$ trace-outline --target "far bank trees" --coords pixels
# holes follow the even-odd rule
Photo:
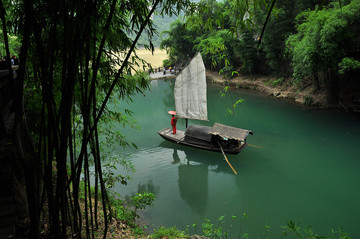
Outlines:
[[[303,0],[289,1],[282,0],[272,1],[237,1],[229,0],[223,1],[204,0],[200,2],[204,7],[191,16],[187,16],[183,22],[177,22],[176,26],[181,26],[182,34],[176,35],[174,24],[169,33],[169,38],[163,42],[161,46],[169,51],[174,64],[185,57],[181,53],[181,42],[186,38],[188,46],[193,46],[187,52],[193,53],[201,50],[207,68],[221,72],[230,77],[238,73],[247,74],[263,74],[270,75],[286,80],[288,84],[296,84],[300,89],[312,83],[316,92],[321,88],[326,88],[329,102],[336,103],[342,98],[351,99],[359,96],[360,85],[355,76],[359,73],[360,56],[359,41],[360,32],[359,23],[359,0],[345,1],[307,1]]]

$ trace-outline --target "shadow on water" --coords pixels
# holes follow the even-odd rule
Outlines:
[[[178,185],[181,197],[196,215],[205,216],[208,207],[209,187],[209,172],[229,174],[233,174],[233,172],[225,161],[220,153],[206,151],[198,149],[194,149],[181,145],[175,145],[172,142],[164,141],[159,144],[159,147],[173,150],[172,154],[173,158],[172,164],[179,164],[178,169]],[[185,157],[181,158],[178,152],[182,152]]]
[[[173,156],[173,163],[180,163],[180,165],[198,165],[200,164],[206,166],[208,170],[216,173],[219,172],[229,174],[233,174],[233,172],[224,159],[220,152],[216,152],[208,151],[200,149],[196,149],[192,148],[179,144],[175,144],[172,142],[164,141],[159,144],[159,147],[169,149],[174,149]],[[178,154],[178,151],[185,153],[185,158],[181,159]]]

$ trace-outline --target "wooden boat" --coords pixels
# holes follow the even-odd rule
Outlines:
[[[158,134],[165,139],[176,143],[207,150],[216,151],[225,153],[236,154],[243,150],[247,146],[246,139],[249,134],[253,134],[252,131],[224,125],[216,122],[213,127],[198,125],[190,125],[185,131],[177,130],[176,134],[172,134],[172,128],[166,128],[158,131]],[[202,120],[207,120],[206,78],[205,73],[205,67],[200,53],[195,56],[187,67],[183,69],[176,79],[175,84],[174,92],[176,115],[180,118]]]
[[[204,126],[196,125],[190,125],[185,131],[177,130],[176,134],[172,134],[172,128],[165,128],[157,133],[166,140],[175,142],[184,145],[198,148],[208,150],[221,152],[220,145],[225,153],[236,154],[243,150],[247,146],[246,139],[247,135],[252,133],[252,131],[237,128],[224,125],[223,124],[215,123],[213,127]]]

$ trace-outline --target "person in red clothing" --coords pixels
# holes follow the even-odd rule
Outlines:
[[[176,115],[172,115],[171,121],[172,129],[173,129],[173,133],[171,134],[176,134],[176,125],[178,118],[174,116]]]

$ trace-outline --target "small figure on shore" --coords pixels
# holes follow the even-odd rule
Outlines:
[[[163,73],[165,76],[166,72],[166,69],[164,65],[163,69]]]

